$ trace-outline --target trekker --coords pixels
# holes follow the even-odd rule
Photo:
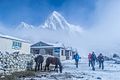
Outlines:
[[[74,56],[76,67],[77,68],[78,68],[78,64],[80,57],[78,53],[77,52]]]
[[[101,52],[98,57],[99,65],[99,69],[100,69],[102,65],[102,71],[104,68],[104,57]]]
[[[91,58],[91,62],[92,70],[95,71],[95,66],[96,56],[94,52],[92,52]]]
[[[91,58],[92,54],[90,52],[88,55],[89,64],[89,68],[91,64]]]

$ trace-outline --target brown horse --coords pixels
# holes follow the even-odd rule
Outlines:
[[[55,57],[48,57],[46,60],[45,70],[44,68],[45,72],[46,70],[46,66],[48,71],[49,69],[49,65],[51,64],[55,65],[54,71],[55,70],[57,70],[58,73],[58,64],[59,66],[59,70],[61,74],[62,72],[62,66],[59,58]]]
[[[40,66],[42,71],[42,64],[44,60],[44,57],[41,55],[37,55],[39,56],[35,57],[35,59],[34,59],[36,64],[35,67],[35,71],[39,70],[37,71],[39,71]]]

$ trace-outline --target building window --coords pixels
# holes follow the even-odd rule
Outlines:
[[[12,45],[12,49],[18,49],[16,50],[21,49],[22,45],[22,43],[18,41],[13,41]]]
[[[61,56],[60,55],[60,48],[58,47],[56,48],[54,48],[53,51],[53,55],[57,57]]]
[[[71,55],[71,50],[70,52],[70,57]]]
[[[63,57],[64,55],[64,51],[62,49],[61,54]]]

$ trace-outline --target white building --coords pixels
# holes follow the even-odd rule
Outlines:
[[[21,54],[29,54],[30,52],[30,43],[24,40],[20,39],[10,36],[0,34],[0,50],[2,53],[9,52],[9,53],[18,52]]]
[[[58,57],[62,60],[67,60],[65,59],[69,60],[73,58],[74,52],[74,50],[73,52],[71,46],[70,48],[66,48],[62,43],[48,43],[40,41],[41,42],[36,43],[32,45],[31,46],[31,53],[35,54],[39,54],[46,55],[46,54]]]
[[[56,44],[50,43],[46,43],[41,41],[35,44],[31,45],[31,53],[36,54],[49,55],[55,56],[60,58],[62,60],[66,60],[65,51],[65,49],[61,44],[57,43]]]

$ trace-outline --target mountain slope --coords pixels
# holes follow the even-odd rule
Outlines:
[[[68,23],[63,16],[59,13],[55,11],[53,11],[53,12],[47,19],[43,25],[41,26],[36,27],[32,25],[30,25],[24,22],[22,22],[17,26],[16,30],[21,31],[28,31],[33,29],[42,30],[40,29],[44,30],[48,29],[46,30],[57,31],[72,32],[77,32],[81,33],[83,31],[81,27],[79,26],[73,25]]]
[[[68,31],[77,32],[75,31],[79,32],[82,32],[82,28],[81,28],[78,26],[73,25],[68,23],[62,15],[55,11],[48,17],[48,18],[45,22],[43,26],[42,27],[42,28],[52,30],[61,30]]]

